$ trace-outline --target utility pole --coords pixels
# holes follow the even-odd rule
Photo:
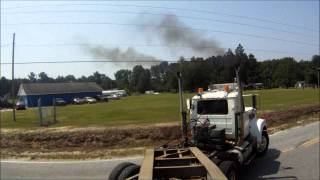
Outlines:
[[[320,67],[317,68],[318,74],[318,86],[316,87],[320,88]]]
[[[13,120],[16,121],[15,103],[15,99],[14,84],[14,54],[15,50],[14,52],[15,48],[15,33],[13,33],[13,37],[12,50],[12,91],[11,93],[13,94],[11,94],[13,106]]]

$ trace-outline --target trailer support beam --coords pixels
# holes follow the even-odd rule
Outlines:
[[[210,174],[211,178],[216,179],[223,180],[227,180],[227,178],[225,176],[216,164],[215,164],[204,154],[197,148],[195,147],[190,147],[191,152],[194,154],[194,155],[206,169],[209,174]]]
[[[137,179],[142,180],[153,179],[153,175],[154,157],[154,150],[152,149],[146,149],[144,159],[140,169],[139,176],[139,178]]]

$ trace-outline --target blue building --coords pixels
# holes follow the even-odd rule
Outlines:
[[[38,104],[38,99],[41,98],[41,106],[51,106],[55,98],[61,98],[68,103],[72,103],[73,98],[96,97],[101,96],[103,90],[100,86],[95,83],[91,82],[73,82],[69,83],[33,83],[21,84],[19,88],[18,95],[18,99],[24,102],[27,107],[36,107]]]

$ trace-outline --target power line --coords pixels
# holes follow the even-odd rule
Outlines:
[[[293,24],[285,23],[279,21],[266,19],[253,17],[247,16],[238,15],[226,13],[217,12],[213,11],[209,11],[197,9],[180,8],[174,7],[151,6],[147,5],[134,5],[124,4],[120,5],[110,4],[111,5],[105,4],[57,4],[55,5],[48,5],[28,6],[23,6],[25,7],[19,6],[15,7],[1,8],[4,9],[10,9],[39,7],[51,7],[58,6],[56,7],[63,6],[100,6],[119,7],[130,7],[147,8],[173,10],[185,11],[201,13],[207,14],[211,14],[225,16],[240,18],[245,19],[250,19],[252,20],[264,22],[276,24],[286,26],[312,31],[319,32],[319,29],[308,28],[303,26]]]
[[[54,11],[50,10],[52,11],[30,11],[10,12],[6,12],[6,14],[24,14],[43,13],[102,13],[121,14],[128,14],[145,15],[162,16],[166,16],[171,14],[158,13],[144,12],[139,12],[119,11],[110,11],[102,10],[104,11],[94,10],[62,10]],[[192,16],[188,16],[174,15],[175,16],[181,18],[197,20],[202,20],[206,21],[222,23],[227,24],[235,24],[243,26],[252,27],[260,29],[268,30],[278,32],[283,32],[300,36],[311,38],[313,38],[313,36],[308,36],[310,35],[306,34],[295,32],[264,26],[255,25],[233,21],[228,21],[216,19],[209,18],[205,18]]]
[[[284,51],[273,50],[259,49],[248,49],[246,50],[251,51],[264,52],[271,53],[286,54],[294,54],[309,55],[313,55],[314,53],[296,52]]]
[[[176,45],[160,44],[139,44],[121,43],[55,43],[53,44],[18,44],[15,46],[20,47],[43,47],[62,46],[62,47],[69,46],[126,46],[149,47],[183,47],[190,48],[193,46],[180,44]],[[208,46],[204,46],[200,48],[214,48],[216,47]]]
[[[173,48],[192,48],[192,46],[188,45],[182,45],[184,44],[176,45],[156,44],[138,44],[118,43],[81,43],[77,44],[73,43],[56,43],[54,44],[16,44],[16,47],[28,48],[39,47],[59,47],[78,46],[119,46],[138,47],[157,47],[166,48],[164,47]],[[312,55],[313,53],[298,52],[288,51],[271,50],[265,49],[253,49],[249,48],[249,49],[246,48],[247,51],[254,51],[272,53],[287,54],[291,54]],[[213,49],[216,47],[204,46],[200,48],[207,49]],[[226,49],[228,48],[223,48]]]
[[[15,62],[15,65],[20,65],[45,64],[59,64],[78,63],[159,63],[163,62],[174,63],[181,62],[178,60],[154,60],[146,59],[143,59],[139,60],[71,60],[53,61],[33,61],[19,62]],[[2,65],[11,65],[12,63],[7,61],[7,62],[0,63]]]
[[[319,46],[320,45],[310,43],[292,40],[278,38],[276,37],[266,36],[262,36],[254,34],[241,33],[225,31],[217,30],[213,30],[197,28],[191,28],[176,26],[153,25],[138,24],[124,23],[104,22],[25,22],[23,23],[10,23],[0,24],[3,25],[9,26],[30,25],[108,25],[127,26],[144,27],[165,28],[180,29],[190,31],[201,31],[217,33],[229,34],[243,36],[258,38],[263,39],[270,39],[284,42],[300,44],[301,45],[315,46]]]
[[[93,60],[77,60],[73,61],[71,60],[69,61],[36,61],[20,62],[16,62],[14,63],[18,65],[35,64],[58,64],[75,63],[153,63],[170,62],[178,62],[176,59],[175,61],[171,60],[134,60],[130,61],[130,60]],[[13,63],[7,62],[3,62],[2,65],[9,65]]]

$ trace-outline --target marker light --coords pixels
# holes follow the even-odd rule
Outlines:
[[[224,85],[224,91],[229,92],[229,85]]]

